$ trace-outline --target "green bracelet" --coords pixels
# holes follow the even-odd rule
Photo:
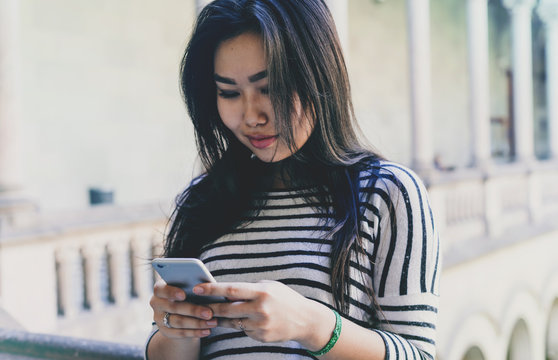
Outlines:
[[[327,353],[331,350],[338,340],[340,336],[341,332],[342,325],[342,321],[341,317],[338,312],[332,309],[335,315],[336,319],[335,327],[333,331],[333,333],[328,343],[320,350],[316,352],[314,352],[307,350],[308,353],[313,356],[321,356]]]

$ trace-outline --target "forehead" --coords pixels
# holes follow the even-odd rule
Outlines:
[[[218,75],[233,77],[248,76],[267,69],[267,64],[264,50],[263,41],[261,35],[251,32],[247,32],[222,42],[216,49],[214,61],[215,71]]]

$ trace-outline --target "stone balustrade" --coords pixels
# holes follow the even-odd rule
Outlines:
[[[508,232],[521,228],[536,228],[548,223],[554,216],[558,215],[558,162],[540,162],[524,166],[518,164],[496,165],[487,171],[473,170],[462,170],[450,173],[441,173],[431,179],[429,186],[430,195],[438,220],[441,235],[446,249],[480,238],[497,238]]]
[[[150,264],[151,257],[160,253],[167,217],[158,206],[133,208],[101,207],[88,209],[81,213],[67,214],[48,219],[38,219],[33,228],[20,229],[2,234],[0,252],[0,305],[28,331],[88,337],[100,340],[113,340],[116,334],[120,342],[138,343],[140,338],[150,330],[151,314],[148,302],[151,295],[154,276]]]

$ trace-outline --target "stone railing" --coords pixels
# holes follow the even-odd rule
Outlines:
[[[10,314],[24,329],[33,332],[75,336],[128,343],[139,344],[149,331],[151,322],[151,312],[148,303],[152,292],[153,274],[149,259],[160,253],[167,215],[157,206],[126,208],[100,206],[70,214],[58,214],[53,218],[37,217],[34,226],[3,232],[0,241],[0,307]]]
[[[33,359],[66,360],[78,358],[84,360],[136,360],[143,359],[143,351],[139,346],[127,345],[105,342],[42,334],[36,334],[23,331],[0,329],[0,358],[5,359]]]
[[[445,250],[462,249],[474,239],[490,242],[513,233],[516,238],[540,229],[544,229],[558,214],[558,162],[537,162],[525,167],[518,164],[496,165],[487,171],[465,170],[438,174],[432,178],[429,184],[429,191],[437,219]]]

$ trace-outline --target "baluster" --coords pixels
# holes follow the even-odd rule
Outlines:
[[[104,307],[102,289],[102,282],[101,280],[102,274],[103,256],[105,255],[104,248],[100,246],[88,246],[82,249],[82,256],[84,257],[85,285],[85,302],[91,311],[97,311]]]
[[[129,254],[129,247],[127,241],[117,240],[109,243],[107,247],[109,254],[109,261],[110,291],[112,300],[119,306],[123,306],[129,301],[130,293],[130,277]]]
[[[84,297],[83,294],[83,275],[82,258],[79,252],[76,248],[64,248],[56,251],[57,275],[59,290],[58,296],[59,306],[62,312],[65,317],[73,317],[82,309]]]
[[[502,231],[502,226],[501,215],[503,204],[503,200],[501,194],[502,185],[500,180],[494,177],[490,177],[486,179],[484,186],[484,214],[485,214],[484,218],[488,235],[493,238],[499,236]]]
[[[535,224],[539,221],[542,216],[542,201],[541,180],[541,176],[538,174],[540,173],[532,172],[527,175],[528,192],[527,190],[529,221],[534,224]]]
[[[133,288],[135,295],[141,299],[146,299],[152,294],[153,284],[152,267],[151,269],[150,261],[152,257],[152,253],[151,238],[136,238],[131,243],[132,251],[131,264],[132,262],[133,284]]]

